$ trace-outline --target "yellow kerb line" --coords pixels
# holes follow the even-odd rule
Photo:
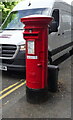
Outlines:
[[[2,99],[17,89],[22,86],[26,83],[26,81],[22,83],[9,91],[5,94],[0,97],[0,101]]]
[[[20,80],[20,81],[12,85],[11,85],[3,90],[1,92],[0,90],[0,94],[1,94],[11,88],[15,86],[21,81],[22,81],[24,80]]]

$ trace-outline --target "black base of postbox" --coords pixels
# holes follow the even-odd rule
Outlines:
[[[27,102],[35,104],[41,103],[47,101],[49,96],[48,92],[50,91],[51,92],[56,92],[58,89],[58,77],[59,67],[57,66],[52,65],[48,65],[48,88],[44,89],[34,89],[28,88],[26,85],[26,96]]]
[[[34,89],[28,88],[26,85],[26,96],[27,102],[31,103],[36,104],[44,102],[48,100],[48,89]]]
[[[58,77],[59,67],[54,65],[48,65],[48,88],[50,92],[56,92],[58,89]]]

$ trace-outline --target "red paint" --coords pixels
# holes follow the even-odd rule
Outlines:
[[[25,18],[22,18],[21,21],[22,22],[25,24],[25,30],[23,34],[23,36],[26,41],[26,85],[28,88],[37,89],[42,89],[48,87],[47,80],[47,76],[48,72],[47,68],[48,56],[48,25],[52,19],[51,17],[29,17]],[[34,47],[35,51],[34,49],[35,53],[33,54],[28,54],[28,41],[34,41],[35,45],[34,43],[35,46]],[[37,59],[28,59],[27,55],[28,56],[37,56]]]

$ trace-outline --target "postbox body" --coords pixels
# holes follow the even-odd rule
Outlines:
[[[46,35],[48,32],[48,30],[42,27],[41,28],[38,26],[35,26],[39,28],[33,28],[33,32],[31,33],[26,33],[25,31],[24,35],[25,35],[24,37],[26,39],[27,39],[26,41],[26,47],[27,45],[26,49],[27,47],[26,52],[26,80],[27,80],[26,84],[29,88],[36,89],[41,89],[47,87],[47,60],[48,56],[47,58],[48,53],[47,55],[48,47],[48,41],[46,41],[47,39],[47,35]],[[27,36],[26,34],[29,34],[28,37],[28,38],[25,37],[26,36]],[[44,38],[46,39],[44,42]]]
[[[48,86],[47,76],[48,72],[47,63],[48,65],[48,34],[49,32],[48,25],[52,19],[51,17],[45,17],[28,16],[26,17],[21,19],[21,23],[22,21],[25,25],[24,30],[25,28],[24,34],[23,32],[23,36],[26,41],[26,85],[27,87],[35,90],[39,90],[46,89]]]

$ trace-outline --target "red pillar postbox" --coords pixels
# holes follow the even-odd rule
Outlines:
[[[48,32],[49,34],[48,29],[48,25],[52,19],[51,17],[41,16],[37,16],[31,15],[33,16],[29,16],[22,18],[21,19],[21,23],[22,21],[25,25],[24,30],[25,28],[24,34],[23,32],[23,36],[26,41],[26,91],[27,101],[31,102],[33,101],[35,102],[42,101],[46,100],[43,98],[47,98],[48,88],[47,90],[48,86],[47,76],[48,70],[47,66],[48,60]]]

